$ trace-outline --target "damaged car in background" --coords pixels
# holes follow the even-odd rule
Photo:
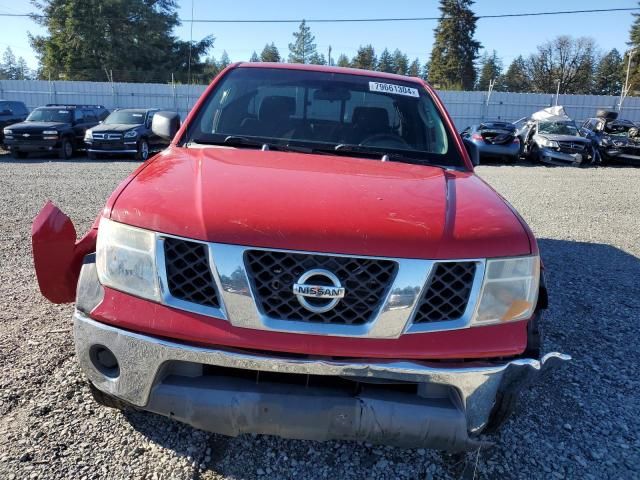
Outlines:
[[[531,161],[559,165],[585,166],[591,164],[594,159],[594,150],[591,141],[579,135],[578,129],[575,123],[566,113],[562,106],[553,106],[536,112],[529,117],[514,122],[516,133],[521,143],[521,154]]]
[[[548,299],[538,244],[531,230],[512,207],[474,172],[475,145],[463,143],[436,92],[421,79],[370,71],[316,65],[234,63],[215,78],[178,131],[178,114],[158,111],[152,121],[153,133],[172,142],[167,149],[144,163],[115,190],[89,232],[78,241],[71,220],[49,201],[32,223],[33,260],[41,293],[55,304],[76,302],[73,317],[76,357],[97,401],[105,406],[142,409],[224,435],[255,433],[310,440],[336,439],[457,451],[475,449],[487,443],[477,435],[504,423],[520,391],[547,370],[570,359],[567,354],[541,352],[540,324]]]
[[[591,140],[599,160],[603,163],[615,161],[640,165],[640,127],[632,121],[618,118],[618,112],[603,110],[598,110],[595,117],[586,120],[580,129],[580,134],[586,138]]]
[[[472,125],[461,132],[462,138],[474,144],[477,148],[480,159],[487,158],[497,158],[509,163],[514,163],[518,160],[520,153],[520,141],[516,134],[516,129],[513,123],[497,120],[483,121],[478,125]]]

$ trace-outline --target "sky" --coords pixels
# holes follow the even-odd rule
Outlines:
[[[551,16],[492,19],[479,19],[475,36],[489,53],[495,49],[506,66],[518,55],[526,56],[535,51],[536,46],[561,34],[594,37],[603,52],[616,48],[621,52],[625,50],[633,17],[629,12],[610,12]],[[193,4],[193,19],[281,19],[415,17],[438,17],[438,0],[404,0],[393,2],[386,0],[325,0],[321,1],[279,0],[270,2],[263,0],[178,0],[180,18],[190,19]],[[400,48],[412,59],[417,57],[422,64],[427,60],[433,43],[436,20],[410,22],[360,23],[309,23],[319,51],[326,54],[328,47],[332,47],[332,58],[336,59],[341,52],[352,58],[360,45],[372,44],[378,54],[387,46],[390,50]],[[297,24],[238,24],[194,23],[192,33],[190,23],[186,22],[174,32],[181,38],[198,40],[207,35],[213,35],[216,40],[210,54],[219,59],[225,49],[233,62],[248,60],[254,50],[259,54],[266,42],[275,42],[281,54],[286,56],[293,31],[297,29]],[[537,0],[533,2],[506,2],[502,0],[477,0],[473,7],[477,15],[585,9],[638,7],[638,2],[630,0]],[[0,52],[10,45],[16,56],[23,56],[31,68],[37,68],[37,60],[29,44],[27,32],[34,34],[47,33],[29,18],[0,17]],[[0,0],[0,13],[30,13],[36,11],[29,0]]]

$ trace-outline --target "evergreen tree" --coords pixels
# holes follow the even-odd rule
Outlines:
[[[40,75],[44,78],[78,80],[105,80],[105,71],[112,71],[115,79],[122,81],[149,81],[168,80],[173,72],[180,81],[186,81],[189,69],[194,76],[202,72],[205,66],[201,59],[213,43],[213,37],[209,36],[194,43],[179,40],[173,30],[180,25],[176,0],[137,0],[117,1],[87,0],[33,0],[41,15],[32,18],[46,29],[47,34],[40,36],[30,36],[30,41],[39,59]]]
[[[378,63],[378,68],[377,66],[378,71],[389,73],[394,73],[395,69],[393,58],[390,52],[385,48],[380,55]]]
[[[376,70],[377,60],[373,46],[370,44],[364,46],[360,46],[356,54],[351,63],[354,68],[369,70]]]
[[[423,80],[427,81],[429,76],[429,69],[430,63],[428,62],[426,62],[423,67],[422,69],[421,76]]]
[[[220,71],[224,70],[227,66],[231,64],[231,61],[225,49],[218,64],[218,66]]]
[[[614,48],[600,59],[595,69],[592,94],[601,95],[620,95],[622,87],[623,75],[624,70],[623,65],[623,60],[618,50]]]
[[[420,63],[418,58],[415,58],[409,67],[407,74],[408,75],[412,77],[420,77],[421,72],[421,68]]]
[[[289,49],[290,51],[288,61],[291,63],[310,63],[310,59],[315,58],[316,50],[315,38],[312,34],[310,28],[306,25],[306,21],[304,19],[300,25],[298,31],[293,33],[294,38],[294,42],[289,44]]]
[[[309,59],[309,64],[322,65],[326,65],[327,61],[324,55],[325,54],[318,54],[316,51]]]
[[[338,58],[336,65],[342,67],[351,67],[351,65],[350,61],[346,55],[345,54],[341,54]]]
[[[261,53],[260,58],[262,62],[274,62],[276,63],[281,61],[281,57],[277,48],[273,42],[270,44],[266,44],[264,48]]]
[[[482,91],[488,91],[491,80],[492,81],[500,82],[500,78],[502,71],[502,61],[497,57],[497,53],[494,49],[491,55],[485,52],[481,59],[479,71],[479,77],[477,86],[477,90]],[[499,90],[498,86],[494,86],[495,90]]]
[[[630,30],[630,38],[627,44],[631,47],[630,50],[635,52],[631,59],[629,81],[629,93],[632,94],[640,90],[640,63],[638,59],[640,56],[640,13],[632,13],[632,16],[635,18]],[[623,61],[626,77],[626,69],[628,64],[629,52],[626,52],[624,56]]]
[[[526,92],[530,90],[530,82],[527,70],[527,65],[523,57],[521,55],[513,60],[506,72],[502,77],[501,82],[504,90],[510,92]]]
[[[255,51],[254,50],[251,56],[249,61],[252,62],[260,62],[260,59]]]
[[[221,70],[219,65],[214,55],[205,60],[204,65],[203,73],[204,83],[210,82],[210,80],[216,76]]]
[[[394,73],[402,75],[406,75],[408,71],[409,67],[409,61],[407,55],[403,53],[397,48],[393,53]]]
[[[471,90],[475,84],[476,74],[474,63],[477,58],[481,44],[474,39],[477,18],[470,7],[474,4],[473,0],[440,0],[441,17],[435,31],[435,41],[431,53],[429,69],[429,81],[440,89],[454,89]]]
[[[18,79],[19,72],[18,68],[18,64],[15,56],[11,48],[7,47],[4,52],[2,56],[2,61],[0,64],[0,78],[5,79]]]

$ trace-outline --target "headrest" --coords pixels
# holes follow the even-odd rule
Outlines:
[[[264,98],[260,106],[259,113],[259,120],[274,120],[288,118],[295,112],[296,103],[295,98],[286,96],[270,96]]]

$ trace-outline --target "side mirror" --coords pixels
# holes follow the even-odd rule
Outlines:
[[[158,111],[153,117],[151,129],[154,134],[165,140],[172,140],[180,126],[180,118],[179,113],[167,111]]]
[[[478,166],[480,163],[480,156],[478,146],[469,139],[463,137],[463,141],[472,163],[474,166]]]

